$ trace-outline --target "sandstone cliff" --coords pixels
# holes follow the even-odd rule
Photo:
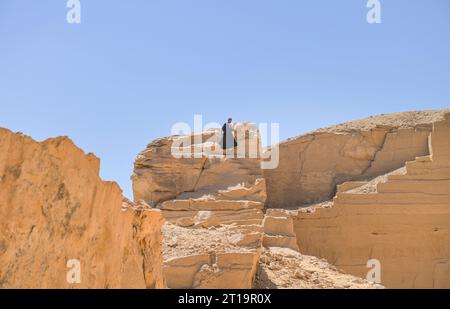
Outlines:
[[[255,281],[254,287],[258,289],[381,289],[384,287],[367,281],[348,274],[344,274],[335,267],[324,260],[311,256],[304,255],[292,249],[280,247],[267,247],[263,252],[261,256],[258,270]]]
[[[331,263],[351,274],[363,277],[367,274],[366,262],[371,259],[380,260],[382,283],[391,288],[450,288],[450,114],[446,114],[445,119],[432,124],[432,131],[427,138],[427,151],[430,155],[417,157],[412,161],[406,163],[404,167],[367,182],[362,181],[345,183],[338,187],[338,192],[333,202],[325,203],[299,211],[294,217],[294,223],[300,249],[303,253],[325,258]]]
[[[92,154],[86,155],[67,138],[63,137],[46,140],[40,143],[22,134],[15,134],[5,129],[0,129],[0,288],[161,288],[165,286],[162,270],[161,244],[162,240],[161,229],[163,219],[159,211],[148,209],[136,211],[126,203],[122,210],[123,198],[120,189],[116,183],[102,181],[99,176],[99,160]],[[66,277],[69,270],[67,262],[73,259],[80,260],[80,284],[69,284]]]
[[[432,123],[443,119],[444,114],[450,110],[407,112],[376,116],[323,129],[295,138],[290,139],[280,144],[280,162],[278,168],[271,170],[264,170],[264,176],[266,180],[268,197],[267,204],[269,208],[293,208],[306,204],[316,203],[330,199],[335,195],[337,185],[350,180],[366,180],[386,173],[403,166],[406,161],[411,161],[416,157],[428,155],[428,137],[432,128]]]
[[[221,139],[216,130],[212,130],[187,136],[172,136],[155,140],[146,147],[137,157],[134,164],[134,172],[132,176],[134,200],[143,200],[150,205],[156,205],[165,201],[177,198],[185,198],[198,197],[234,186],[240,186],[247,188],[253,185],[257,179],[262,178],[262,174],[258,157],[260,147],[258,133],[255,125],[248,123],[236,124],[236,133],[239,145],[254,145],[255,153],[251,153],[249,147],[244,148],[242,154],[245,159],[239,158],[237,153],[224,153],[219,143]],[[177,151],[186,156],[179,158],[173,155]]]

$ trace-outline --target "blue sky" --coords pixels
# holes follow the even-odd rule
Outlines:
[[[131,0],[127,1],[81,0],[81,24],[75,25],[66,23],[66,0],[0,0],[0,126],[25,133],[38,140],[68,134],[85,152],[93,152],[101,158],[101,174],[103,178],[118,181],[128,197],[132,195],[130,178],[136,154],[155,138],[169,135],[172,124],[182,121],[192,123],[194,114],[202,114],[205,122],[223,122],[230,114],[236,120],[247,120],[255,122],[279,122],[282,140],[324,126],[372,115],[389,112],[450,107],[450,0],[381,0],[382,24],[366,23],[366,0],[275,0]]]

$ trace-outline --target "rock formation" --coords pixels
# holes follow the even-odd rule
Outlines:
[[[221,137],[216,130],[185,136],[173,136],[156,140],[149,144],[146,149],[139,154],[134,164],[134,173],[132,177],[134,200],[143,200],[150,205],[156,205],[162,202],[176,198],[185,198],[198,197],[221,190],[227,190],[230,186],[242,185],[244,189],[253,185],[258,178],[263,178],[258,157],[259,147],[259,140],[255,126],[251,124],[239,124],[237,128],[238,144],[243,146],[252,144],[254,153],[247,147],[243,149],[245,160],[238,158],[238,154],[223,152],[219,143]],[[179,158],[178,154],[185,156]]]
[[[65,136],[38,142],[26,136],[0,128],[0,288],[268,288],[383,288],[366,281],[367,261],[377,259],[381,264],[381,282],[388,287],[450,288],[450,110],[382,115],[318,130],[280,144],[280,165],[274,170],[262,170],[260,138],[255,126],[249,123],[236,124],[235,131],[239,147],[224,152],[220,146],[220,129],[158,139],[137,156],[132,177],[134,202],[124,199],[116,183],[102,181],[99,176],[99,160],[92,154],[85,154]],[[67,263],[74,260],[80,261],[80,283],[67,281],[70,268]]]
[[[249,146],[245,151],[245,156],[240,158],[208,155],[203,149],[220,147],[216,142],[208,145],[212,132],[185,137],[174,136],[158,140],[152,143],[136,158],[134,175],[132,177],[136,201],[148,202],[160,209],[167,222],[163,228],[164,240],[164,273],[168,288],[226,288],[233,289],[250,288],[254,287],[257,270],[262,270],[260,264],[261,252],[267,257],[277,250],[298,250],[293,221],[289,213],[282,210],[272,210],[264,214],[264,206],[266,199],[266,184],[262,174],[259,155],[251,159]],[[185,147],[199,150],[199,157],[175,158],[173,154],[173,144],[181,138],[193,144]],[[330,285],[343,275],[326,263],[322,262],[323,271],[334,275],[328,277],[318,276],[310,287],[317,287]],[[252,136],[259,142],[259,137],[250,124],[238,125],[238,130],[251,131],[247,133],[237,132],[237,136],[246,136],[237,142],[252,144],[249,140]],[[355,282],[347,287],[374,287],[365,281],[346,275]],[[283,286],[272,276],[258,281],[260,285],[270,284]],[[298,254],[287,258],[292,265],[307,259]]]
[[[169,288],[251,288],[258,264],[263,234],[263,210],[266,197],[266,190],[258,156],[259,148],[259,138],[255,127],[250,124],[239,124],[237,128],[238,144],[251,145],[252,139],[256,142],[255,157],[250,157],[251,147],[244,147],[244,158],[238,158],[233,149],[228,157],[219,144],[220,138],[212,139],[215,132],[210,131],[190,136],[174,136],[158,140],[148,145],[147,149],[140,153],[135,163],[135,170],[132,176],[135,200],[143,200],[159,208],[167,222],[164,228],[164,274]],[[181,146],[182,150],[197,150],[197,154],[191,153],[191,157],[177,158],[174,154],[174,143]],[[214,154],[208,153],[207,149],[220,150]]]
[[[376,116],[323,129],[295,138],[290,139],[280,144],[280,162],[278,168],[271,170],[264,170],[264,176],[266,180],[268,197],[267,206],[271,208],[292,208],[328,200],[334,196],[337,185],[350,180],[363,180],[387,173],[404,165],[406,161],[412,160],[416,157],[428,155],[428,137],[431,131],[432,123],[441,120],[446,110],[402,113]]]
[[[102,181],[99,176],[99,159],[92,154],[86,155],[67,138],[63,137],[46,140],[40,143],[22,134],[15,134],[5,129],[0,129],[0,288],[161,288],[165,286],[162,270],[161,244],[162,240],[161,228],[163,219],[159,210],[145,209],[135,210],[126,202],[123,208],[123,198],[120,189],[116,183]],[[70,270],[67,266],[69,261],[74,259],[80,262],[80,283],[71,283],[67,282],[67,275]]]
[[[383,284],[391,288],[450,288],[450,114],[446,114],[446,119],[434,123],[427,144],[431,148],[426,150],[430,155],[417,157],[414,161],[406,162],[404,167],[366,182],[352,182],[341,184],[334,201],[304,209],[294,216],[294,223],[300,249],[303,253],[325,258],[331,263],[351,274],[364,277],[367,272],[366,262],[371,259],[378,259],[381,264],[381,276]]]
[[[294,229],[293,221],[290,213],[279,209],[268,209],[266,212],[263,223],[264,229],[263,245],[266,247],[278,247],[289,248],[296,251],[300,251],[297,244],[297,238]]]

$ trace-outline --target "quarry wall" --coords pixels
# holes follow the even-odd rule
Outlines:
[[[0,128],[0,288],[160,288],[165,286],[162,270],[161,228],[163,224],[161,213],[157,210],[136,211],[126,203],[125,208],[121,191],[117,183],[102,181],[99,176],[99,159],[92,154],[86,155],[66,137],[49,139],[39,143],[29,137]],[[67,281],[67,275],[70,270],[67,263],[71,260],[79,260],[79,282]]]
[[[370,182],[346,183],[340,188],[331,207],[317,207],[300,211],[294,217],[294,224],[300,252],[324,258],[344,271],[364,278],[368,271],[366,264],[371,259],[378,259],[381,264],[381,283],[389,288],[450,288],[450,113],[446,120],[434,123],[429,137],[430,155],[419,157],[412,161],[406,163],[404,168],[387,176],[376,178]]]
[[[405,162],[428,154],[428,137],[431,131],[431,124],[442,119],[448,110],[411,112],[376,116],[323,129],[295,138],[290,139],[279,144],[280,160],[278,168],[274,169],[267,169],[263,171],[267,186],[267,208],[292,208],[328,200],[335,195],[337,185],[350,180],[366,180],[393,170],[403,166]]]

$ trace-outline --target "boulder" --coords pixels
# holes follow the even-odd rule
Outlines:
[[[237,148],[236,153],[229,155],[221,150],[219,143],[220,139],[212,139],[217,132],[213,130],[186,136],[172,136],[156,140],[149,144],[137,157],[134,164],[134,172],[132,176],[134,199],[138,200],[142,199],[151,205],[157,205],[163,202],[177,198],[181,199],[198,198],[213,192],[230,196],[224,199],[240,199],[244,198],[248,200],[265,201],[265,183],[263,183],[259,157],[260,143],[258,132],[255,125],[247,123],[236,124],[236,134],[238,141],[238,145],[247,146],[241,154]],[[229,191],[235,186],[234,192],[224,192]],[[210,150],[219,148],[219,152]],[[252,186],[252,191],[245,190]],[[180,157],[179,152],[186,154]],[[251,150],[249,145],[254,146]],[[239,192],[236,187],[241,188]]]

